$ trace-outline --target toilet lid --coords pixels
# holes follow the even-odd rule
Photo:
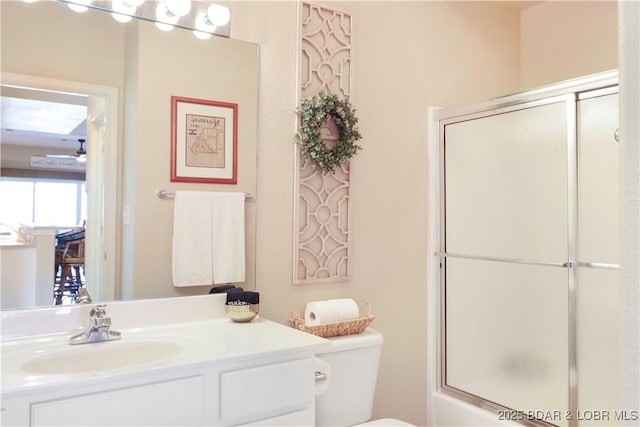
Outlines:
[[[408,427],[416,427],[411,424],[395,419],[389,418],[381,419],[371,421],[361,424],[355,427],[373,426],[382,427],[399,427],[403,426]]]

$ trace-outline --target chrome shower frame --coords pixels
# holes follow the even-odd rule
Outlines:
[[[465,106],[436,110],[433,114],[434,137],[438,142],[438,172],[432,175],[440,180],[437,184],[439,194],[431,200],[439,204],[438,216],[432,225],[437,224],[437,232],[438,250],[432,255],[437,259],[432,265],[438,268],[438,283],[436,297],[438,301],[436,351],[438,369],[436,380],[438,391],[473,405],[493,412],[504,411],[517,411],[446,384],[446,315],[445,310],[446,264],[447,258],[463,258],[532,265],[541,265],[566,269],[568,281],[568,362],[568,410],[575,415],[578,410],[578,385],[576,330],[577,330],[576,309],[577,267],[599,269],[618,269],[619,265],[596,263],[577,263],[576,249],[577,227],[577,137],[576,133],[577,101],[589,98],[618,92],[618,71],[611,71],[577,79],[574,79]],[[567,258],[565,262],[550,262],[508,258],[485,257],[462,254],[447,253],[445,229],[446,208],[445,201],[445,126],[450,124],[564,101],[566,106],[567,120],[567,169],[568,173],[567,188],[567,229],[568,237]],[[531,420],[523,416],[517,421],[525,425],[544,426],[556,425],[539,420]],[[577,427],[577,420],[575,416],[568,420],[568,427]]]

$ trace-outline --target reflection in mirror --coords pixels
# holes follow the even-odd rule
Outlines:
[[[42,147],[30,147],[10,137],[10,127],[4,123],[5,112],[3,104],[1,191],[9,181],[65,184],[75,182],[75,202],[69,202],[59,190],[45,192],[53,201],[42,212],[52,215],[41,221],[33,217],[34,207],[24,208],[29,214],[19,221],[0,208],[0,223],[27,223],[31,243],[21,247],[26,253],[17,258],[3,238],[13,234],[0,231],[2,250],[2,309],[53,304],[54,259],[35,255],[42,245],[52,252],[55,233],[86,224],[85,261],[79,276],[95,301],[114,299],[149,298],[206,294],[211,286],[175,288],[171,276],[171,247],[173,224],[173,201],[156,198],[157,189],[255,193],[258,69],[258,47],[254,44],[218,37],[207,40],[196,39],[190,31],[178,29],[168,32],[159,31],[151,22],[133,20],[126,24],[117,23],[106,13],[95,11],[79,14],[57,2],[2,2],[2,96],[26,102],[51,92],[75,95],[46,102],[76,105],[78,99],[85,100],[87,111],[71,130],[54,131],[56,141]],[[238,104],[238,179],[236,185],[180,183],[170,182],[171,95]],[[252,290],[255,285],[255,198],[245,204],[246,281],[237,285]],[[33,199],[30,192],[0,196],[11,202],[12,210],[19,211],[20,199]],[[87,157],[85,177],[77,162],[79,139],[83,139]],[[21,290],[12,303],[5,304],[5,288],[14,285]],[[64,210],[73,211],[75,216],[62,220],[57,217]]]
[[[82,13],[89,9],[93,9],[109,13],[116,21],[124,23],[128,22],[133,18],[137,18],[155,22],[156,27],[163,31],[170,31],[176,28],[192,30],[195,37],[204,40],[209,39],[213,35],[229,37],[230,33],[230,9],[226,6],[208,1],[197,1],[185,0],[169,1],[165,0],[161,1],[128,0],[126,3],[122,1],[116,2],[109,0],[56,0],[67,4],[71,10]]]
[[[114,143],[106,144],[117,135],[117,120],[106,121],[105,117],[117,117],[117,91],[113,88],[2,72],[2,179],[0,183],[1,198],[12,202],[3,205],[0,220],[18,230],[25,245],[10,244],[3,249],[2,308],[36,305],[50,305],[52,301],[52,273],[54,277],[53,301],[60,304],[65,290],[77,292],[85,285],[99,299],[113,299],[114,287],[100,284],[116,283],[113,279],[115,258],[101,259],[101,254],[111,252],[115,242],[114,214],[107,211],[104,206],[114,206],[115,175],[107,176],[101,171],[115,169],[114,149],[97,150],[93,147],[116,147]],[[76,240],[56,239],[56,234],[63,232],[67,236],[76,236]],[[87,150],[84,143],[89,143],[93,149]]]

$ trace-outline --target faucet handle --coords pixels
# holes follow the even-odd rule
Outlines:
[[[94,320],[94,328],[101,329],[106,329],[108,330],[111,326],[111,319],[108,317],[99,317]]]
[[[85,304],[92,303],[92,299],[89,293],[86,288],[82,287],[79,292],[78,296],[75,299],[75,303],[80,304]]]
[[[90,317],[98,317],[98,318],[102,317],[106,315],[106,304],[98,304],[91,309],[90,313]]]
[[[71,336],[69,339],[69,344],[80,344],[116,340],[121,338],[121,333],[119,332],[110,330],[111,324],[111,318],[106,315],[106,304],[98,304],[90,309],[88,324],[84,331]]]

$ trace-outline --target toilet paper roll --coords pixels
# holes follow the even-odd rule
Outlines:
[[[326,323],[336,322],[340,320],[339,313],[339,305],[329,301],[315,301],[307,304],[305,311],[305,322],[307,326],[315,326]]]
[[[342,321],[349,320],[358,319],[360,314],[358,305],[353,299],[349,298],[344,298],[340,299],[334,299],[328,300],[337,305],[338,309],[339,320]]]
[[[332,371],[330,365],[325,361],[316,357],[315,360],[315,395],[317,396],[325,392],[330,387],[332,376]]]

